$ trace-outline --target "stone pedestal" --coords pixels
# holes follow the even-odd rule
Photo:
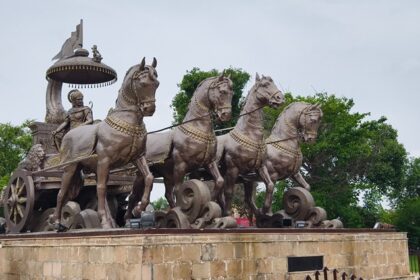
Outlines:
[[[407,241],[406,233],[341,230],[312,231],[308,230],[266,230],[257,232],[234,230],[221,232],[203,231],[162,231],[117,230],[104,233],[89,232],[82,234],[60,234],[38,235],[26,234],[18,236],[0,236],[0,279],[172,279],[296,279],[303,280],[307,274],[312,275],[314,271],[298,272],[288,272],[288,256],[323,256],[323,266],[354,274],[365,279],[414,279],[409,272]]]
[[[58,153],[53,140],[51,132],[57,128],[59,126],[56,124],[47,123],[39,122],[33,122],[35,123],[31,124],[30,128],[32,132],[33,140],[33,145],[37,144],[41,144],[47,154],[54,154]]]

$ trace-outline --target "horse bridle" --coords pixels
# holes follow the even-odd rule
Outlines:
[[[301,133],[302,136],[306,135],[311,136],[316,136],[317,134],[309,132],[307,132],[307,117],[311,115],[312,111],[312,104],[311,104],[307,106],[300,112],[298,119],[297,117],[297,126],[295,127],[299,127],[300,120],[303,114],[304,118],[304,122],[303,129]]]
[[[131,105],[133,105],[137,107],[138,111],[143,112],[144,105],[150,103],[155,103],[157,99],[153,98],[140,101],[138,95],[134,95],[136,96],[134,98],[127,95],[128,94],[129,94],[133,95],[134,89],[133,82],[136,80],[140,80],[142,75],[147,72],[148,75],[152,77],[151,70],[152,69],[148,68],[142,71],[135,71],[132,76],[130,82],[130,86],[128,92],[124,91],[123,91],[122,95],[125,100]]]
[[[263,96],[264,93],[262,93],[259,91],[260,87],[265,87],[262,85],[262,81],[261,81],[255,86],[257,87],[255,91],[256,91],[257,95],[257,99],[258,97],[259,96]],[[275,97],[275,95],[280,93],[281,95],[281,91],[279,90],[276,91],[272,93],[271,93],[267,91],[269,96],[269,103],[273,97],[274,95]]]
[[[218,88],[221,84],[228,83],[228,80],[224,79],[223,81],[218,81],[216,80],[212,82],[211,83],[208,88],[206,94],[209,104],[212,104],[210,97],[210,90],[212,90]],[[199,116],[199,117],[203,117],[209,115],[210,115],[211,109],[206,106],[198,101],[196,95],[194,98],[194,102],[198,105],[197,106],[207,112],[208,114],[203,116]],[[225,109],[231,109],[232,107],[231,105],[220,107],[219,107],[216,105],[214,105],[214,110],[217,111]]]

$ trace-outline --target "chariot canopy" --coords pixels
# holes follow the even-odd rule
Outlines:
[[[52,80],[64,83],[70,84],[71,87],[83,88],[92,87],[100,87],[110,85],[117,81],[117,74],[113,68],[101,62],[102,58],[95,44],[92,48],[92,58],[89,57],[89,52],[85,49],[83,49],[83,21],[81,20],[80,24],[76,26],[76,31],[71,33],[71,36],[64,43],[61,50],[52,60],[58,59],[59,60],[47,70],[46,77],[48,81]]]

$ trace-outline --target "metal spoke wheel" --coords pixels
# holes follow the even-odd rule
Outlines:
[[[4,210],[8,231],[12,233],[18,233],[24,231],[29,224],[32,216],[34,201],[34,185],[31,173],[23,170],[19,170],[14,172],[5,191],[4,202]]]

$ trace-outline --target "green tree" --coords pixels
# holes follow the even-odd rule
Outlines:
[[[195,90],[201,81],[207,78],[220,75],[222,73],[217,70],[203,71],[198,68],[194,68],[185,74],[181,82],[178,86],[180,90],[175,96],[172,101],[173,114],[175,123],[181,123],[185,116],[188,110],[188,105],[192,97]],[[232,68],[225,69],[225,75],[229,75],[233,83],[232,112],[232,119],[225,123],[218,123],[215,125],[215,129],[224,128],[234,126],[240,113],[240,101],[243,94],[243,89],[250,77],[248,73],[240,69]]]
[[[406,200],[400,203],[396,211],[394,219],[394,223],[398,230],[407,232],[408,237],[409,241],[409,247],[415,249],[420,249],[420,196],[415,198]]]
[[[316,143],[311,145],[303,144],[302,151],[304,156],[302,169],[304,177],[312,187],[312,192],[317,205],[326,209],[330,218],[340,217],[347,227],[371,227],[380,215],[379,198],[384,195],[388,196],[401,190],[404,180],[407,153],[404,148],[397,140],[397,131],[388,124],[385,117],[375,120],[365,120],[369,114],[351,112],[354,105],[353,99],[341,98],[324,93],[313,96],[303,97],[299,96],[294,98],[291,94],[286,94],[286,106],[295,101],[305,101],[311,103],[320,103],[324,114]],[[267,130],[271,128],[283,108],[277,110],[266,108],[265,113]],[[358,206],[359,195],[362,191],[368,196],[364,206]],[[287,181],[288,187],[292,185],[291,181]]]
[[[155,210],[167,210],[169,207],[169,205],[167,201],[164,197],[161,197],[155,201],[151,202],[152,205]]]
[[[14,126],[9,123],[4,124],[0,124],[0,192],[3,187],[7,185],[10,175],[17,166],[18,164],[23,158],[32,145],[32,139],[31,134],[28,128],[30,121],[28,121],[23,124],[19,126]]]

